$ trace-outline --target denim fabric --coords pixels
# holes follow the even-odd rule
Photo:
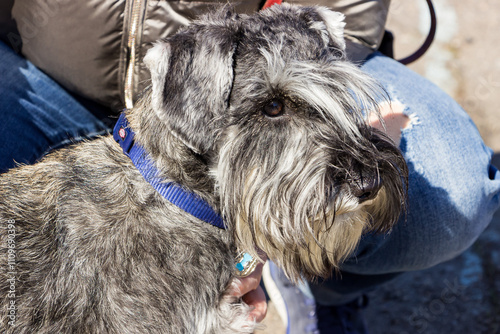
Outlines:
[[[0,109],[1,128],[0,135],[0,173],[15,166],[15,162],[20,163],[33,163],[51,149],[109,131],[109,126],[92,113],[74,97],[32,64],[15,53],[11,48],[0,42],[0,94],[1,98]]]
[[[376,53],[365,61],[362,69],[380,81],[392,99],[401,102],[405,107],[404,113],[411,118],[411,125],[402,131],[401,148],[409,167],[409,196],[407,213],[390,234],[382,235],[368,234],[364,236],[355,254],[343,264],[339,278],[326,281],[321,280],[310,288],[318,303],[328,305],[339,305],[354,299],[362,292],[393,278],[402,272],[427,268],[455,257],[471,246],[490,222],[495,211],[499,208],[500,194],[500,173],[491,164],[492,151],[485,146],[474,124],[464,110],[451,98],[434,85],[397,62]]]

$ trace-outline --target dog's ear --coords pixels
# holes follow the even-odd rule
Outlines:
[[[339,12],[333,11],[325,7],[319,6],[315,8],[321,19],[324,24],[324,27],[319,24],[311,24],[311,27],[315,27],[319,30],[322,30],[328,34],[329,44],[333,43],[337,47],[343,52],[345,51],[346,45],[344,38],[344,29],[345,25],[344,18],[345,20],[345,15]]]
[[[206,16],[190,25],[187,29],[169,38],[157,43],[148,52],[144,60],[151,73],[152,87],[152,103],[161,120],[167,123],[174,134],[195,152],[201,154],[207,152],[213,145],[218,134],[218,121],[227,109],[233,80],[233,57],[237,43],[237,29],[234,16],[230,10],[220,11],[214,16]]]

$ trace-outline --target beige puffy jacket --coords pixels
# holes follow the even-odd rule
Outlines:
[[[139,92],[148,84],[149,74],[142,62],[145,53],[154,41],[173,33],[196,16],[215,6],[227,3],[227,0],[170,1],[162,0],[2,0],[0,6],[0,39],[16,50],[70,91],[117,110],[131,105]],[[309,4],[319,4],[346,14],[346,35],[348,39],[348,54],[355,59],[362,59],[378,47],[382,37],[390,0],[290,0],[289,3]],[[234,2],[236,12],[247,13],[258,11],[263,2],[259,0]]]

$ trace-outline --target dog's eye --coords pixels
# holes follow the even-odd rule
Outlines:
[[[282,101],[275,99],[270,101],[264,106],[263,110],[264,114],[270,117],[277,117],[282,115],[284,111],[284,105]]]

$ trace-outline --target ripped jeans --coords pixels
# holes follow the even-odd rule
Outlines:
[[[464,110],[451,98],[430,82],[395,61],[377,53],[368,58],[361,68],[374,77],[385,87],[392,101],[399,101],[404,107],[404,114],[409,117],[409,124],[403,129],[400,146],[409,167],[408,212],[390,233],[385,235],[365,234],[355,252],[342,266],[340,277],[310,285],[311,291],[318,303],[325,305],[338,305],[351,301],[364,292],[393,278],[403,272],[424,269],[453,258],[470,247],[490,222],[500,203],[500,173],[491,163],[492,151],[485,146],[474,124]]]
[[[0,172],[4,172],[18,163],[33,163],[50,150],[87,138],[91,138],[110,131],[111,124],[106,124],[106,117],[98,115],[103,111],[102,107],[92,102],[84,100],[71,94],[31,63],[17,54],[9,47],[0,41],[0,90],[1,94],[0,113]]]

